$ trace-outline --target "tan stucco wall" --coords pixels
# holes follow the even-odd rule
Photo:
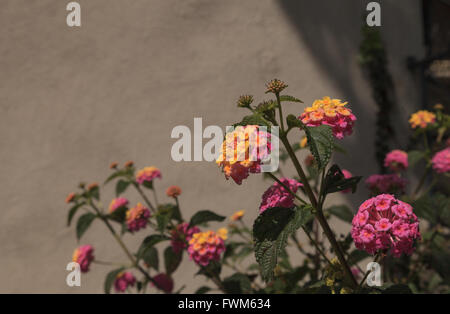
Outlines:
[[[205,162],[175,163],[170,157],[172,127],[182,124],[192,127],[194,117],[203,117],[203,124],[224,126],[238,120],[244,112],[235,108],[235,100],[241,93],[253,93],[261,101],[265,82],[277,76],[289,83],[289,93],[297,96],[309,104],[316,98],[328,95],[348,100],[359,120],[353,136],[342,143],[351,151],[352,161],[340,156],[338,160],[355,174],[367,175],[376,171],[372,144],[375,107],[367,83],[362,77],[356,58],[360,37],[361,14],[367,2],[358,0],[337,1],[211,0],[80,0],[82,11],[82,28],[67,28],[65,7],[69,0],[2,0],[0,4],[0,227],[0,292],[102,292],[103,279],[109,268],[93,265],[91,273],[82,276],[82,288],[70,288],[65,285],[66,267],[76,243],[74,229],[65,227],[67,208],[63,198],[81,181],[101,181],[109,174],[109,162],[134,160],[138,166],[155,165],[163,171],[163,180],[156,185],[160,190],[160,199],[165,199],[163,192],[168,185],[177,184],[184,190],[181,199],[183,213],[188,217],[197,209],[210,209],[228,216],[237,209],[247,209],[246,222],[251,223],[256,216],[261,195],[269,183],[254,175],[240,186],[226,180],[214,164]],[[420,5],[418,0],[383,0],[382,23],[399,102],[397,114],[404,118],[396,125],[400,129],[405,126],[407,113],[418,104],[418,89],[403,65],[406,55],[421,56],[422,48]],[[97,257],[103,260],[126,259],[102,225],[96,222],[81,241],[95,245]],[[200,277],[191,278],[196,267],[186,259],[181,269],[176,272],[177,288],[184,282],[189,286],[184,292],[190,292],[203,281]],[[146,233],[141,231],[136,237],[126,236],[126,242],[135,249]],[[347,198],[356,204],[364,198],[364,192]],[[290,112],[299,114],[304,106],[292,105]],[[104,197],[106,203],[112,195],[112,185]],[[345,201],[344,196],[336,195],[334,200]],[[341,225],[341,230],[348,231],[348,226]],[[129,194],[134,201],[138,196]]]

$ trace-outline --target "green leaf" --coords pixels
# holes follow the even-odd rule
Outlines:
[[[334,145],[334,140],[332,131],[330,126],[324,125],[314,127],[310,127],[304,126],[303,128],[305,131],[307,138],[308,146],[317,163],[318,169],[324,169],[330,160]]]
[[[78,220],[76,228],[76,234],[78,241],[82,236],[87,230],[90,226],[93,221],[97,216],[95,214],[91,213],[87,213],[83,215],[78,219]]]
[[[168,204],[164,205],[160,205],[156,214],[157,225],[160,232],[164,232],[174,212],[174,210],[178,207],[171,204]]]
[[[130,182],[128,181],[123,180],[119,180],[116,185],[116,196],[118,196],[124,192],[125,192],[128,187],[130,184]]]
[[[303,128],[304,126],[304,124],[297,118],[294,115],[290,114],[286,117],[286,121],[289,129],[296,128]]]
[[[328,210],[331,214],[346,222],[351,223],[353,219],[354,215],[353,213],[348,206],[342,205],[334,205],[330,207],[329,206]]]
[[[80,208],[85,205],[85,202],[83,202],[75,205],[69,210],[67,222],[67,226],[70,226],[72,220],[74,216],[78,210]]]
[[[146,237],[141,244],[137,254],[138,260],[143,257],[146,253],[146,251],[150,249],[155,245],[163,241],[169,240],[170,238],[164,235],[158,234],[154,234],[156,235],[151,235]]]
[[[283,102],[283,101],[290,102],[294,102],[303,103],[303,101],[299,99],[298,99],[295,97],[288,95],[281,95],[280,97],[280,101]]]
[[[298,209],[290,208],[283,208],[277,207],[268,209],[258,216],[253,226],[253,236],[255,244],[255,256],[258,263],[260,265],[262,278],[267,282],[272,280],[274,275],[274,269],[277,263],[279,255],[286,245],[288,237],[300,227],[306,223],[311,216],[311,206],[304,206]]]
[[[240,294],[247,293],[251,292],[251,282],[248,277],[244,274],[240,273],[236,273],[228,277],[223,280],[223,284],[226,293],[235,294]]]
[[[204,294],[212,290],[211,288],[206,286],[201,286],[203,287],[198,288],[194,294]]]
[[[145,250],[144,255],[143,253],[142,260],[150,267],[151,267],[157,271],[159,271],[159,261],[158,252],[156,248],[154,247],[150,247],[149,249]]]
[[[212,221],[216,221],[220,222],[224,220],[226,217],[218,215],[211,211],[207,210],[202,210],[193,215],[191,219],[189,224],[190,226],[194,226],[198,225]]]
[[[106,294],[110,294],[111,290],[111,289],[118,274],[120,274],[124,269],[124,267],[121,267],[121,268],[110,271],[107,275],[105,279],[104,286],[104,291]]]
[[[244,117],[241,122],[234,124],[234,127],[238,126],[255,125],[270,127],[270,122],[265,119],[260,113],[254,113],[256,114],[249,115]]]
[[[450,199],[444,195],[440,193],[435,193],[437,194],[423,196],[415,201],[411,204],[413,208],[414,212],[418,217],[423,218],[427,220],[432,224],[436,224],[440,223],[448,227],[450,226],[450,211],[448,210],[450,207]]]
[[[324,183],[324,192],[327,194],[346,190],[351,189],[353,194],[356,191],[357,185],[362,177],[356,176],[346,179],[339,166],[333,165],[328,171]]]
[[[120,223],[124,222],[126,217],[126,213],[128,210],[129,209],[125,206],[121,206],[113,211],[112,213],[108,214],[108,218],[115,221]]]
[[[142,184],[142,186],[146,187],[148,189],[153,190],[153,181],[144,181]]]
[[[127,168],[119,170],[110,175],[105,181],[104,184],[106,184],[108,183],[114,179],[119,177],[123,177],[132,176],[134,171],[132,167],[131,168]]]
[[[172,247],[170,246],[165,249],[164,254],[164,260],[165,264],[166,274],[170,276],[178,267],[180,264],[182,260],[182,251],[178,253],[174,252]]]

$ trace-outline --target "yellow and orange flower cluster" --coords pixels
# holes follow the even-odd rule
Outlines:
[[[350,109],[345,107],[348,102],[343,102],[339,99],[332,99],[326,96],[321,99],[318,99],[313,102],[312,106],[305,108],[304,113],[299,118],[302,122],[308,126],[328,125],[332,128],[334,136],[341,139],[346,135],[351,135],[353,125],[356,118]]]
[[[425,128],[430,124],[434,123],[436,120],[436,115],[433,113],[429,111],[424,110],[420,110],[413,114],[412,114],[410,119],[409,120],[411,127],[415,129],[415,128],[419,127],[421,128]]]
[[[206,266],[212,261],[216,261],[220,260],[220,255],[225,249],[224,240],[219,233],[215,233],[214,231],[208,231],[204,232],[195,233],[189,242],[188,252],[191,260],[192,259],[198,264],[202,266]]]
[[[239,186],[244,178],[245,180],[249,175],[249,173],[258,173],[261,171],[260,166],[263,160],[267,158],[270,153],[271,145],[269,139],[270,135],[266,132],[260,131],[258,126],[254,125],[249,125],[245,126],[240,126],[231,132],[227,133],[219,154],[219,158],[215,161],[222,169],[227,179],[232,178]]]
[[[237,221],[241,219],[244,215],[245,211],[243,210],[241,210],[236,212],[230,217],[231,222],[232,221]]]

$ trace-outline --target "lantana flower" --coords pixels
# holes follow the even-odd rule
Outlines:
[[[450,172],[450,147],[447,147],[447,148],[440,151],[435,154],[432,159],[432,166],[434,170],[438,173],[445,173]]]
[[[170,186],[166,191],[166,195],[169,197],[175,198],[181,195],[182,191],[180,187],[173,185],[175,186]]]
[[[320,99],[318,99],[313,102],[312,106],[305,108],[303,113],[299,118],[305,125],[312,127],[322,125],[329,125],[332,129],[333,133],[336,138],[341,139],[347,135],[351,135],[352,133],[353,126],[356,120],[355,116],[350,109],[346,107],[347,102],[343,102],[339,99],[332,99],[327,96]]]
[[[127,199],[123,197],[113,198],[109,205],[109,213],[111,213],[115,211],[117,209],[121,207],[125,207],[127,206],[129,202],[128,199]]]
[[[129,209],[126,213],[126,221],[128,228],[129,231],[134,232],[146,227],[149,218],[151,214],[150,213],[149,209],[144,206],[140,203],[139,203],[134,207]]]
[[[89,271],[90,264],[91,264],[94,259],[94,254],[93,256],[94,248],[90,245],[83,245],[79,247],[73,252],[72,261],[78,263],[80,266],[80,271],[84,273]]]
[[[117,276],[114,282],[115,291],[117,292],[121,292],[122,293],[126,291],[128,287],[132,287],[134,286],[136,282],[136,278],[135,277],[132,273],[128,272],[122,272],[117,275]]]
[[[162,178],[161,173],[159,169],[155,167],[151,166],[152,167],[146,167],[138,171],[136,175],[136,180],[139,184],[143,184],[145,182],[151,182],[156,178]]]
[[[411,255],[414,250],[413,244],[416,239],[420,239],[419,224],[418,219],[414,213],[412,206],[395,198],[392,194],[382,194],[367,200],[360,205],[358,212],[353,218],[351,234],[357,248],[366,251],[370,254],[374,254],[381,250],[390,250],[394,257],[399,257],[403,254]]]
[[[74,201],[76,197],[76,194],[72,192],[73,193],[69,193],[65,200],[66,203],[70,203]]]
[[[233,131],[226,134],[225,139],[220,149],[219,158],[215,161],[222,169],[225,175],[226,179],[232,178],[236,183],[240,185],[244,179],[248,177],[250,173],[261,173],[261,165],[263,161],[268,159],[271,151],[270,134],[264,131],[259,130],[259,127],[255,125],[248,125],[243,127],[242,126],[236,127]]]
[[[217,235],[224,240],[227,240],[228,238],[228,229],[226,228],[221,228],[217,230]]]
[[[240,220],[244,216],[245,212],[244,210],[239,210],[241,211],[236,211],[230,218],[231,221],[236,221]]]
[[[369,177],[365,182],[365,183],[368,188],[373,194],[388,193],[403,193],[407,183],[407,179],[403,178],[396,174],[374,174]]]
[[[408,155],[405,151],[399,150],[393,150],[387,154],[384,160],[384,166],[395,172],[407,169],[408,167]]]
[[[193,234],[200,232],[200,229],[196,226],[191,226],[190,228],[188,223],[181,223],[176,226],[176,229],[172,230],[171,233],[171,245],[174,252],[177,253],[181,252],[183,249],[187,247],[187,243],[191,240]]]
[[[225,247],[224,240],[217,234],[213,231],[208,231],[204,232],[195,233],[192,238],[189,242],[188,252],[191,260],[193,260],[198,264],[202,266],[206,266],[212,261],[219,261],[222,253],[225,251]]]
[[[436,121],[436,115],[433,113],[429,111],[425,110],[420,110],[415,113],[412,114],[409,120],[410,126],[414,129],[419,127],[420,128],[425,128]]]
[[[262,197],[262,201],[259,209],[261,213],[269,208],[278,207],[291,208],[294,204],[294,196],[281,185],[277,181],[270,187],[265,191]],[[279,180],[295,194],[300,186],[304,185],[293,179],[283,178]]]

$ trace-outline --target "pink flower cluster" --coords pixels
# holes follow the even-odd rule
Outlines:
[[[94,259],[94,255],[93,254],[94,250],[92,246],[90,245],[83,245],[75,249],[75,250],[72,257],[72,261],[78,263],[80,266],[80,271],[84,273],[89,271],[89,267],[91,263]]]
[[[114,282],[115,291],[118,292],[125,292],[128,287],[132,287],[136,284],[136,279],[132,273],[128,272],[122,272],[117,275],[117,276]]]
[[[387,154],[384,160],[384,166],[395,172],[407,169],[408,167],[408,154],[405,152],[401,150],[393,150]]]
[[[139,203],[134,207],[129,209],[126,213],[126,220],[129,231],[134,232],[146,227],[146,226],[148,222],[148,218],[150,217],[150,213],[149,209],[145,207],[140,203]]]
[[[121,207],[125,207],[127,206],[129,202],[128,199],[121,197],[117,197],[119,198],[113,198],[109,206],[109,213],[111,213],[115,211],[117,209]]]
[[[376,174],[370,176],[365,182],[367,187],[373,194],[388,193],[403,193],[405,189],[407,183],[406,179],[401,177],[396,174],[388,174],[384,175]]]
[[[193,260],[198,264],[202,266],[206,266],[212,261],[216,261],[220,260],[221,253],[225,251],[225,246],[223,238],[221,237],[213,231],[203,232],[195,233],[189,242],[188,252],[191,260]]]
[[[265,191],[262,197],[262,201],[259,209],[261,213],[269,208],[278,207],[291,208],[294,204],[294,196],[290,193],[282,186],[276,181],[271,187]],[[304,185],[293,179],[283,178],[279,180],[294,193],[296,193],[299,187]]]
[[[155,282],[158,288],[168,294],[172,292],[174,285],[174,283],[171,277],[164,273],[161,273],[153,277],[153,279]]]
[[[393,196],[389,194],[382,194],[367,200],[360,205],[358,212],[353,218],[351,234],[357,248],[366,251],[370,254],[374,254],[378,251],[391,249],[393,256],[400,257],[403,253],[409,255],[414,251],[414,240],[420,239],[419,224],[417,217],[413,212],[413,208],[408,204],[397,199]]]
[[[439,173],[445,173],[450,172],[450,147],[447,147],[447,148],[436,153],[432,159],[432,166],[435,171]]]
[[[136,175],[136,181],[140,184],[144,183],[145,182],[151,182],[156,178],[162,178],[161,173],[159,169],[155,167],[151,166],[152,167],[146,167],[138,171]]]
[[[313,102],[312,106],[306,108],[299,118],[306,125],[312,127],[322,125],[329,125],[332,129],[333,133],[336,138],[341,139],[346,135],[351,135],[354,123],[357,119],[350,109],[345,107],[348,102],[342,102],[338,99],[332,99],[327,96],[320,99],[318,99]]]
[[[174,252],[177,253],[181,252],[183,249],[187,247],[187,243],[191,240],[193,234],[200,232],[200,229],[196,226],[192,226],[190,229],[188,223],[182,223],[178,225],[177,224],[176,229],[172,230],[171,235],[171,245]]]

